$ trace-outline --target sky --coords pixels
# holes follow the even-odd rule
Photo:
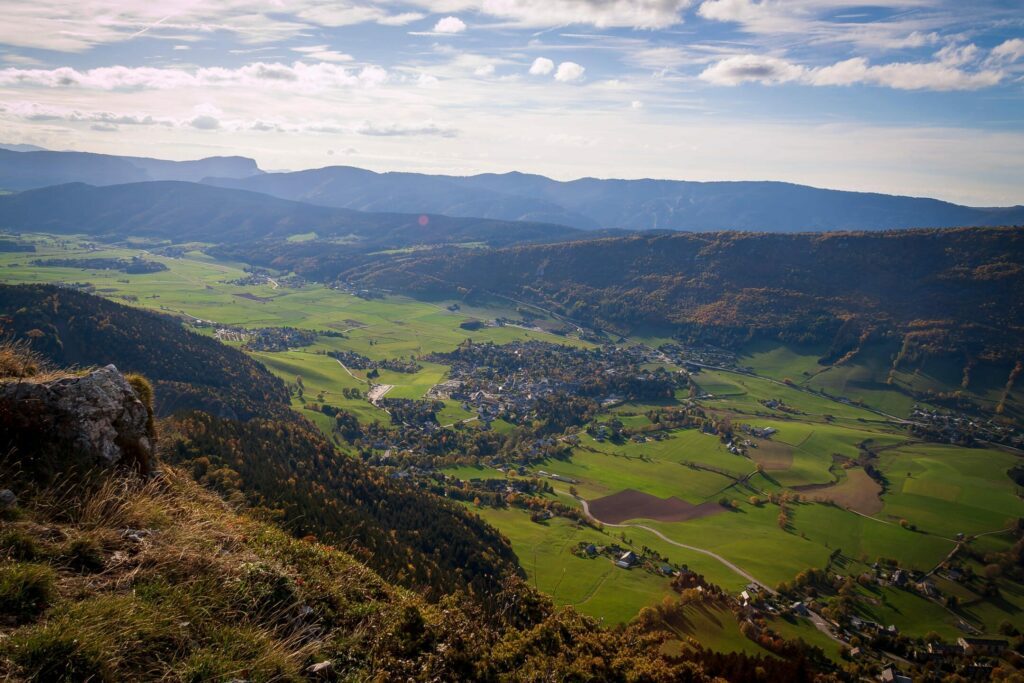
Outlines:
[[[598,177],[704,180],[780,180],[825,187],[933,197],[974,205],[1024,205],[1024,0],[877,0],[869,5],[833,0],[286,0],[265,3],[252,0],[0,0],[0,141],[59,149],[184,159],[235,154],[254,157],[265,170],[291,170],[337,165],[458,175],[519,170],[563,179]]]

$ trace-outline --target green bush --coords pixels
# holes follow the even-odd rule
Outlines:
[[[0,613],[10,615],[20,622],[25,622],[35,617],[49,606],[56,597],[55,574],[52,569],[44,565],[15,562],[0,565]]]

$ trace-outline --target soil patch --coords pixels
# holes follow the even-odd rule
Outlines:
[[[883,508],[883,502],[880,496],[881,486],[867,475],[863,469],[857,468],[846,469],[846,478],[837,484],[797,486],[793,488],[814,500],[821,501],[831,500],[840,506],[869,516],[878,514]]]
[[[632,489],[627,489],[617,493],[589,502],[590,513],[599,520],[613,524],[618,524],[627,520],[641,518],[667,522],[679,522],[720,513],[724,509],[717,503],[707,502],[696,505],[674,497],[664,499]]]

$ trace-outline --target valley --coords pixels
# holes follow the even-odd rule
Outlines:
[[[723,589],[728,598],[709,607],[690,606],[677,635],[753,653],[769,651],[738,631],[743,619],[764,620],[760,630],[806,640],[836,661],[865,636],[863,621],[889,626],[908,638],[998,635],[1003,622],[1022,625],[1024,585],[999,570],[1000,557],[1012,549],[1021,508],[1021,487],[1008,474],[1020,468],[1021,452],[1014,447],[936,443],[909,429],[910,409],[944,410],[921,400],[924,391],[947,392],[962,379],[938,363],[892,372],[892,357],[900,350],[879,342],[841,363],[819,364],[828,348],[757,339],[722,357],[672,342],[664,331],[613,338],[586,329],[580,334],[540,308],[495,298],[425,300],[318,283],[289,274],[209,257],[206,243],[189,243],[161,256],[162,245],[148,241],[104,245],[89,237],[22,233],[11,238],[36,250],[0,253],[0,281],[6,284],[54,282],[172,316],[193,330],[244,350],[287,384],[292,408],[313,422],[345,457],[360,459],[390,477],[404,479],[461,504],[506,535],[530,583],[553,598],[607,624],[628,623],[676,592],[672,584],[691,576]],[[614,344],[631,358],[598,374],[672,382],[666,396],[636,399],[606,388],[584,400],[574,375],[565,377],[580,402],[555,421],[553,404],[533,403],[548,390],[535,385],[521,398],[505,385],[530,379],[530,365],[510,365],[509,375],[491,375],[499,360],[472,361],[456,375],[445,354],[476,349],[535,348],[552,355],[554,367],[568,368],[573,349],[595,355],[601,344]],[[1005,374],[979,372],[966,391],[976,404],[1016,415],[1019,391],[1005,391]],[[128,259],[141,256],[167,268],[144,273],[57,265],[39,268],[36,259]],[[276,351],[246,349],[247,330],[284,329],[310,332],[309,342]],[[447,387],[454,378],[493,377],[465,396]],[[612,559],[630,550],[640,559],[630,568],[617,568]],[[756,599],[739,597],[755,583],[763,587]],[[554,401],[567,398],[554,386]]]

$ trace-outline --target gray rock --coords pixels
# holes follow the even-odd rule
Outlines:
[[[10,489],[2,489],[0,492],[0,509],[7,509],[12,508],[16,505],[17,501],[15,494]]]
[[[22,437],[16,445],[17,454],[32,457],[44,457],[55,454],[72,455],[109,466],[132,465],[148,474],[152,461],[155,439],[148,409],[140,400],[131,386],[115,366],[109,365],[82,376],[67,376],[45,381],[17,380],[0,384],[0,412],[3,416],[3,427]]]

